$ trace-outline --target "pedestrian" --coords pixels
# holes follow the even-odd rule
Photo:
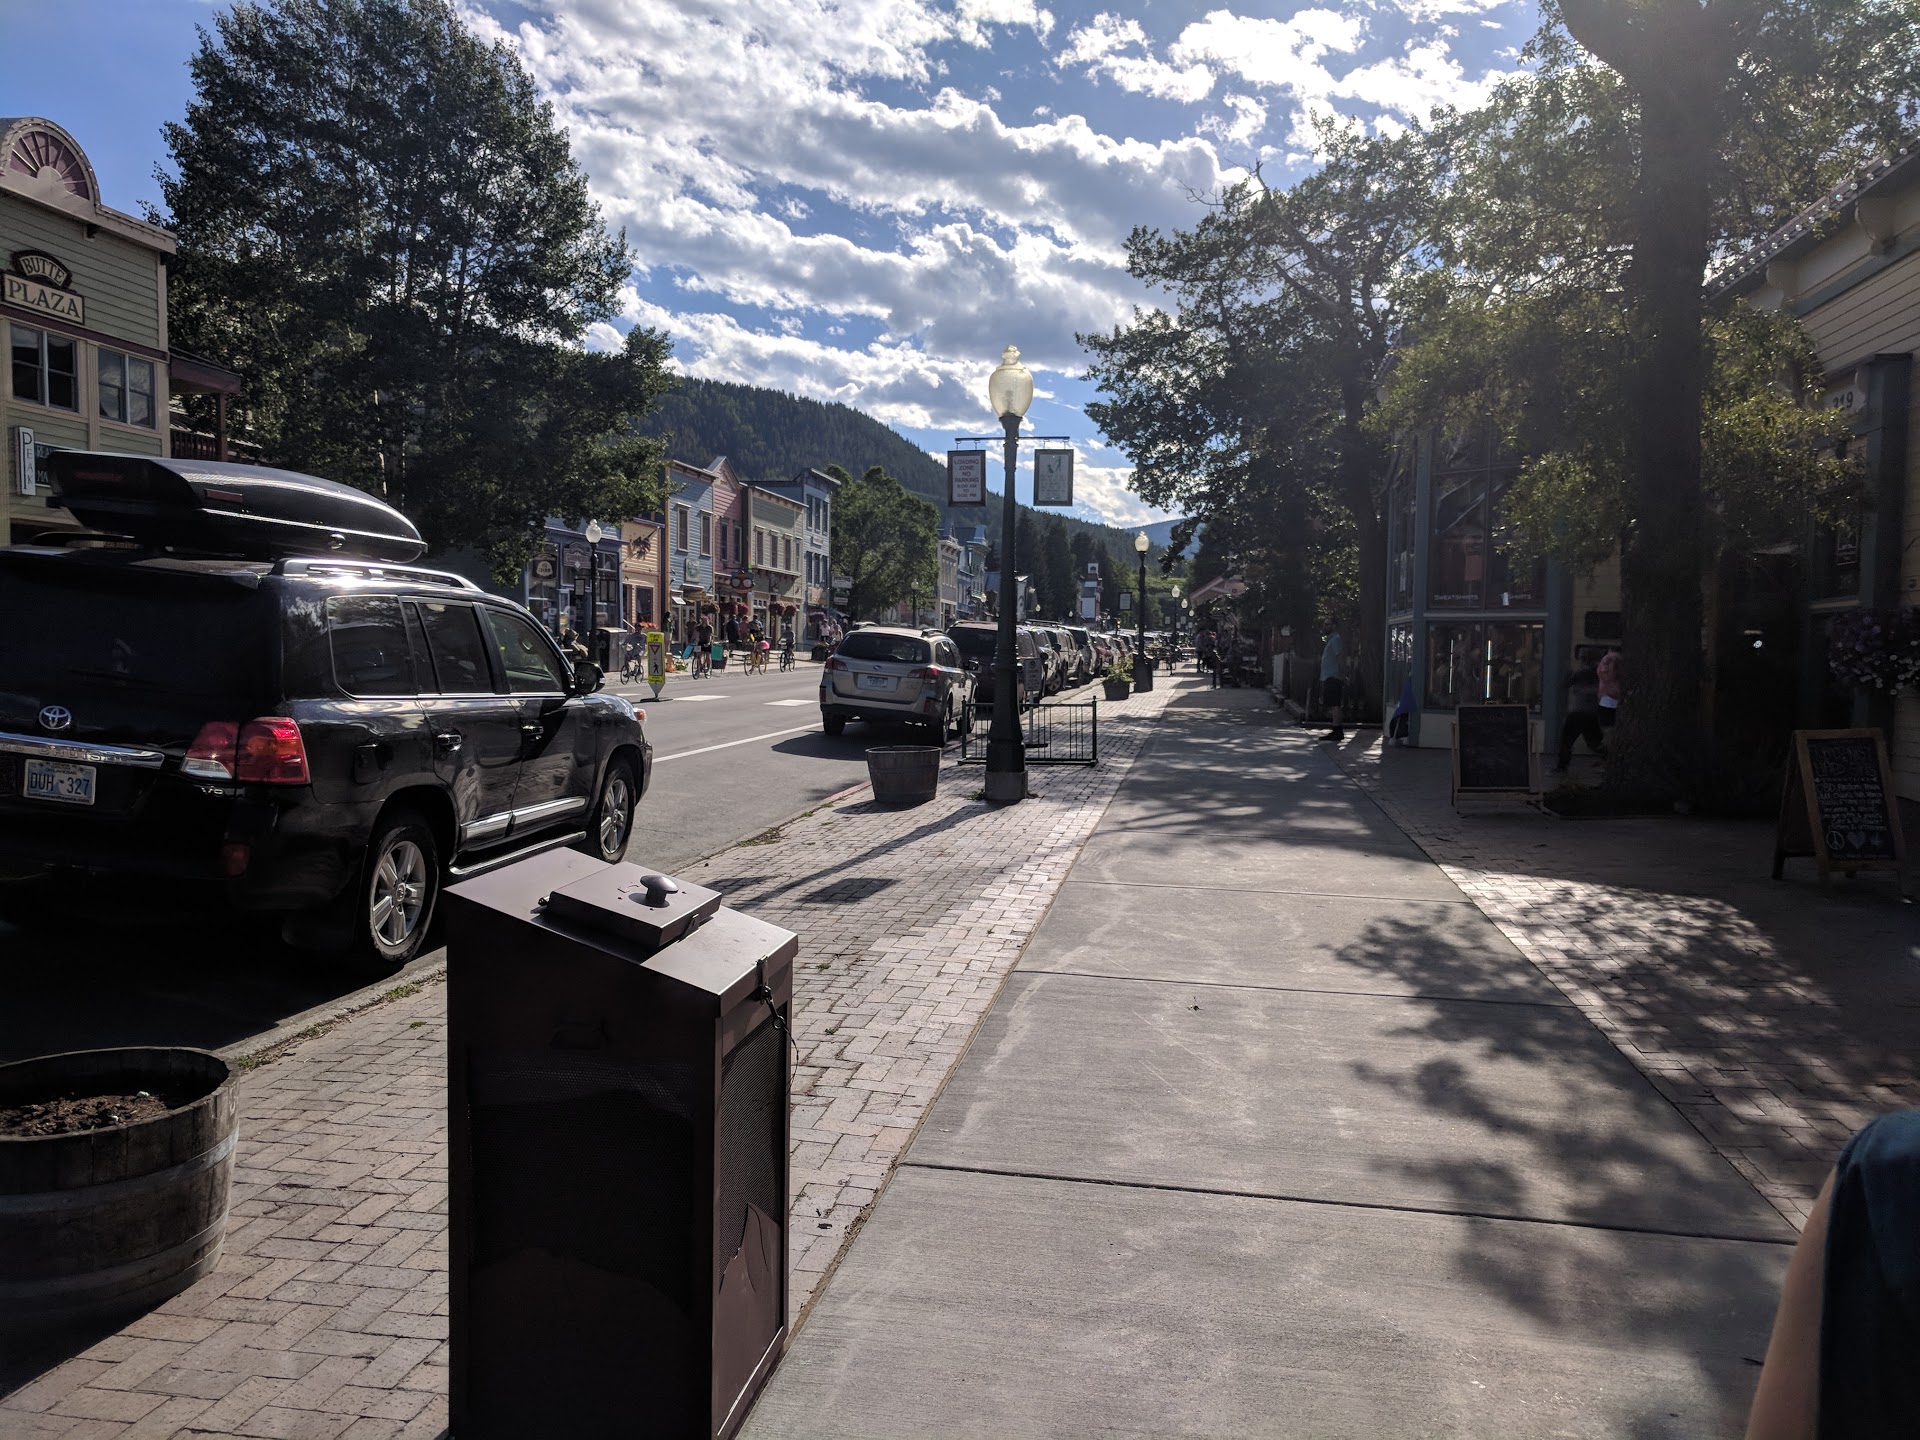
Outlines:
[[[1603,731],[1610,729],[1615,722],[1621,697],[1620,655],[1618,647],[1609,645],[1596,666],[1600,726]]]
[[[1818,1437],[1846,1437],[1850,1440],[1905,1440],[1920,1433],[1920,1309],[1915,1309],[1915,1277],[1920,1275],[1920,1111],[1902,1111],[1879,1116],[1850,1138],[1816,1199],[1787,1266],[1781,1296],[1749,1417],[1746,1440],[1814,1440]]]
[[[729,654],[737,650],[740,643],[741,635],[739,623],[736,616],[729,614],[724,624],[724,638]]]
[[[1387,735],[1387,743],[1402,746],[1410,745],[1410,720],[1417,707],[1412,679],[1410,674],[1406,679],[1395,709],[1390,719]]]
[[[695,629],[695,643],[699,651],[704,652],[709,650],[713,642],[714,632],[712,623],[706,616],[702,615]]]
[[[1319,667],[1320,703],[1333,727],[1322,739],[1337,745],[1344,742],[1345,736],[1342,720],[1343,698],[1343,680],[1341,674],[1344,650],[1341,634],[1337,623],[1329,623]]]
[[[1556,772],[1565,773],[1570,766],[1575,738],[1583,737],[1592,754],[1605,758],[1604,737],[1601,729],[1599,683],[1589,649],[1582,647],[1575,653],[1575,668],[1560,682],[1567,695],[1567,709],[1559,741]]]

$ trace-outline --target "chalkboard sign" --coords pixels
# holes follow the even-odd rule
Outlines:
[[[1462,794],[1533,794],[1535,790],[1531,749],[1531,718],[1528,706],[1499,704],[1458,707],[1453,730],[1453,792],[1456,797]]]
[[[1794,758],[1784,788],[1773,870],[1774,879],[1781,878],[1786,858],[1812,855],[1825,881],[1836,868],[1850,875],[1862,869],[1898,869],[1904,860],[1904,845],[1883,734],[1875,729],[1794,732]]]

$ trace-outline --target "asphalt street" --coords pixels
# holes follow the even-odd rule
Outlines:
[[[163,894],[93,897],[83,910],[31,934],[0,925],[0,983],[9,1000],[0,1010],[0,1062],[66,1050],[147,1043],[223,1048],[364,987],[367,979],[281,945],[275,925],[244,921],[219,910],[182,908]],[[817,705],[819,666],[803,662],[797,672],[750,675],[729,668],[706,680],[673,675],[657,700],[646,686],[613,686],[646,712],[646,732],[656,754],[653,784],[640,806],[629,859],[669,872],[733,843],[764,832],[864,780],[867,744],[901,742],[906,733],[854,725],[839,739],[821,733]]]

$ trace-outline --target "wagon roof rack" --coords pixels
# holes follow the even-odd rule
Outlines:
[[[455,572],[416,566],[344,559],[289,557],[276,561],[271,572],[278,575],[339,575],[377,579],[398,579],[419,580],[449,585],[476,593],[484,593],[479,585],[468,577]]]

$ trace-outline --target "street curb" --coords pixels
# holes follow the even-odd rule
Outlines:
[[[293,1016],[275,1027],[212,1052],[232,1065],[270,1055],[315,1030],[332,1025],[383,1003],[394,989],[410,985],[420,985],[444,978],[447,965],[444,947],[385,978]]]

